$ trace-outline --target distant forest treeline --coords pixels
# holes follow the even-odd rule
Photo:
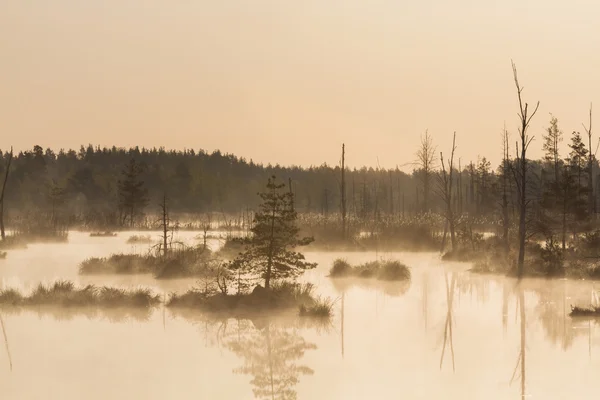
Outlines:
[[[285,183],[291,182],[295,197],[295,206],[298,211],[328,215],[340,212],[341,198],[341,166],[289,167],[258,164],[235,156],[217,151],[209,154],[201,150],[167,151],[163,149],[129,148],[101,148],[90,145],[77,151],[73,150],[55,152],[35,145],[32,150],[14,154],[5,195],[4,206],[5,218],[9,221],[16,216],[44,213],[61,216],[75,222],[85,216],[95,216],[111,225],[124,224],[121,214],[123,205],[119,195],[119,182],[132,159],[140,166],[139,178],[148,197],[142,212],[153,214],[157,212],[157,205],[165,192],[168,197],[171,212],[193,214],[216,212],[232,214],[257,207],[259,201],[258,192],[264,190],[268,177],[273,175]],[[441,197],[436,195],[436,176],[429,176],[430,182],[426,183],[422,165],[417,160],[412,173],[408,174],[398,169],[387,170],[376,168],[346,169],[345,177],[347,214],[351,217],[364,218],[376,218],[386,215],[409,215],[426,211],[443,212],[444,204]],[[460,167],[455,163],[453,207],[461,214],[493,218],[499,217],[499,208],[501,167],[495,168],[483,157]],[[530,185],[528,196],[542,199],[544,171],[552,168],[543,168],[550,160],[529,162]],[[4,176],[9,152],[0,150],[0,176]],[[514,188],[511,188],[510,202],[514,213]],[[412,160],[398,160],[405,164]]]

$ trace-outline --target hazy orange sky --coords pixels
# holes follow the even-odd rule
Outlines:
[[[527,102],[542,102],[530,132],[536,136],[531,156],[541,156],[541,135],[553,112],[567,135],[587,121],[590,101],[596,103],[597,133],[600,127],[600,3],[592,0],[553,1],[549,0],[458,1],[346,0],[216,0],[112,0],[7,0],[0,2],[0,148],[26,149],[36,144],[57,149],[91,143],[103,145],[219,149],[262,162],[308,165],[339,162],[339,147],[346,142],[349,166],[365,165],[388,167],[413,162],[420,135],[428,128],[440,150],[449,151],[452,131],[457,130],[458,155],[465,161],[484,155],[496,163],[501,158],[501,133],[504,121],[515,139],[517,124],[517,102],[510,61],[516,61]]]

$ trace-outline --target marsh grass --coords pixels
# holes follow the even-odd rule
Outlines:
[[[407,266],[396,260],[371,261],[357,266],[351,266],[347,261],[337,258],[334,262],[329,274],[330,278],[358,277],[361,278],[373,278],[384,281],[405,281],[411,279],[411,275],[410,270]]]
[[[27,242],[24,237],[17,235],[10,235],[5,237],[6,238],[0,241],[0,250],[25,249],[27,248]]]
[[[299,226],[303,235],[315,237],[315,241],[307,247],[307,251],[362,251],[374,249],[387,250],[430,251],[439,249],[442,239],[440,232],[443,228],[444,220],[442,216],[431,213],[403,217],[399,215],[389,215],[374,219],[368,217],[348,216],[345,227],[346,234],[342,234],[344,230],[339,214],[331,214],[327,216],[308,213],[299,215]]]
[[[209,249],[193,248],[187,248],[182,250],[173,251],[166,257],[159,254],[155,254],[149,253],[144,255],[136,254],[114,254],[107,258],[89,258],[81,263],[79,269],[79,273],[83,275],[131,274],[153,274],[156,279],[172,279],[199,276],[203,276],[207,273],[209,264],[212,258],[212,254]]]
[[[299,316],[303,317],[307,317],[328,318],[332,316],[333,310],[334,301],[328,298],[324,299],[318,296],[311,305],[299,305]]]
[[[306,316],[324,315],[326,309],[330,317],[333,302],[313,296],[314,286],[310,283],[276,282],[270,289],[266,289],[259,285],[250,293],[227,295],[221,293],[217,294],[208,294],[198,289],[192,289],[180,295],[172,292],[166,305],[168,308],[197,309],[203,311],[237,316],[265,312],[263,311],[276,312],[295,308],[302,311]]]
[[[151,257],[135,254],[114,254],[107,258],[90,258],[84,261],[80,264],[79,273],[85,275],[122,274],[136,274],[153,273],[157,270],[155,260]]]
[[[90,307],[125,307],[148,308],[160,304],[160,297],[153,294],[148,288],[141,288],[128,290],[109,287],[98,287],[91,285],[81,288],[76,288],[72,281],[58,281],[50,285],[39,284],[29,296],[25,296],[15,289],[6,289],[0,290],[0,305],[21,307],[34,306]]]

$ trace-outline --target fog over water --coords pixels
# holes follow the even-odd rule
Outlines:
[[[333,319],[324,325],[304,321],[293,315],[256,317],[251,319],[219,319],[197,312],[171,311],[160,306],[147,313],[123,315],[115,311],[86,312],[73,309],[34,308],[1,310],[6,341],[0,352],[0,375],[2,398],[17,399],[61,398],[66,399],[146,398],[151,399],[223,398],[240,399],[267,398],[329,399],[402,398],[520,399],[523,394],[531,399],[592,399],[600,395],[597,373],[600,367],[600,328],[595,321],[573,319],[567,315],[571,304],[589,304],[595,285],[587,281],[515,279],[498,276],[476,275],[468,272],[469,264],[442,262],[436,253],[308,252],[307,258],[320,264],[300,279],[314,283],[318,294],[336,299]],[[12,250],[9,258],[0,261],[2,287],[19,287],[27,291],[39,283],[68,278],[81,285],[148,286],[160,294],[186,290],[196,282],[192,278],[161,282],[149,276],[123,276],[79,277],[78,263],[89,256],[105,256],[118,251],[131,251],[133,247],[125,242],[130,233],[122,232],[115,238],[91,238],[85,233],[71,232],[69,244],[35,244],[24,250]],[[357,264],[379,257],[400,259],[413,270],[411,283],[367,283],[354,280],[331,280],[326,276],[333,260],[340,257]],[[182,232],[181,237],[192,244],[195,232]],[[132,250],[144,252],[148,244]]]

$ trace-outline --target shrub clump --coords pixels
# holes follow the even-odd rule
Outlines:
[[[332,268],[330,270],[330,276],[333,277],[339,277],[348,276],[352,274],[352,267],[346,260],[342,259],[336,259],[333,264]]]
[[[348,277],[373,278],[385,281],[401,281],[410,280],[411,277],[410,270],[407,266],[396,260],[372,261],[353,267],[346,260],[336,259],[330,271],[329,276],[333,278]]]
[[[6,289],[0,290],[0,305],[19,306],[40,306],[47,305],[71,307],[84,307],[88,306],[105,307],[136,307],[147,308],[155,305],[160,302],[160,297],[152,293],[149,289],[143,288],[129,290],[107,287],[97,287],[93,285],[89,285],[83,288],[76,288],[72,281],[58,281],[51,285],[39,284],[32,292],[29,296],[24,296],[18,291],[14,289]]]
[[[5,259],[7,256],[7,252],[0,251],[0,259]]]

